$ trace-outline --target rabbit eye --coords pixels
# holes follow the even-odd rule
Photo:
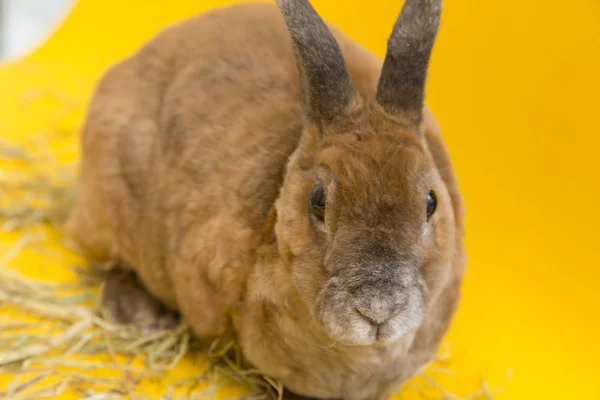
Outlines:
[[[310,195],[310,200],[312,212],[319,221],[324,221],[325,213],[325,193],[324,188],[320,185],[316,185],[313,189]]]
[[[434,213],[437,207],[437,196],[435,192],[436,191],[431,190],[428,192],[427,201],[427,220],[429,220]]]

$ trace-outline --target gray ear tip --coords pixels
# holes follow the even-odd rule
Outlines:
[[[406,0],[403,7],[401,14],[411,14],[409,15],[418,14],[425,14],[431,17],[440,15],[443,7],[442,0]]]
[[[276,0],[276,2],[280,9],[285,10],[283,11],[288,11],[295,8],[299,8],[309,6],[310,8],[310,2],[307,0]]]
[[[383,66],[377,92],[377,100],[388,110],[396,114],[404,114],[416,122],[420,121],[425,94],[425,87],[430,55],[433,48],[439,27],[442,8],[442,0],[406,0],[398,17],[388,41],[388,51]]]
[[[299,72],[305,106],[305,111],[311,121],[321,123],[327,123],[332,121],[346,110],[353,98],[354,90],[341,50],[334,36],[308,0],[276,0],[282,15],[290,36],[295,52],[297,68]]]

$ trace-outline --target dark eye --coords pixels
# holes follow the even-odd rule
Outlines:
[[[427,201],[427,220],[429,220],[436,210],[437,206],[437,197],[435,191],[431,190],[428,192]]]
[[[324,221],[325,213],[325,195],[324,188],[320,185],[316,185],[312,191],[310,195],[310,199],[311,207],[313,213],[318,220]]]

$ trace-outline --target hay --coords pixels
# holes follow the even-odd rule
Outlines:
[[[39,142],[20,147],[0,141],[0,231],[19,233],[20,238],[0,256],[0,306],[12,313],[10,318],[0,316],[0,376],[12,378],[6,388],[0,387],[0,398],[23,400],[52,398],[71,393],[84,400],[133,399],[156,399],[156,394],[149,393],[142,384],[159,380],[162,384],[160,399],[201,399],[214,398],[219,390],[236,382],[249,393],[248,399],[282,399],[283,385],[245,365],[240,349],[234,341],[218,340],[209,344],[195,340],[189,327],[184,322],[172,329],[148,334],[141,333],[136,327],[114,324],[97,303],[98,289],[102,282],[105,268],[74,265],[68,268],[78,277],[74,283],[52,284],[32,280],[8,265],[23,252],[35,246],[44,248],[45,235],[36,228],[45,226],[59,232],[66,218],[74,193],[74,167],[57,161],[45,145]],[[414,381],[408,384],[425,398],[455,400],[492,399],[503,387],[491,389],[483,378],[480,389],[461,397],[441,386],[430,374],[438,373],[452,375],[451,369],[439,365],[444,359],[440,358]],[[197,375],[182,378],[164,377],[183,359],[193,359],[196,354],[206,364],[201,367],[191,367],[191,372],[202,371]]]
[[[8,324],[0,320],[0,349],[10,349],[0,352],[0,366],[2,373],[14,375],[15,379],[4,392],[0,392],[0,398],[29,399],[40,398],[50,393],[55,397],[71,389],[85,398],[103,399],[104,394],[133,395],[138,384],[141,380],[160,377],[164,371],[172,370],[188,352],[193,351],[208,355],[209,362],[205,372],[198,376],[170,382],[170,390],[177,393],[186,392],[202,386],[209,387],[214,391],[227,382],[223,377],[233,379],[251,389],[256,398],[276,397],[276,390],[268,388],[265,380],[258,372],[245,369],[238,349],[234,342],[223,344],[216,340],[209,348],[194,340],[188,326],[184,322],[172,329],[148,334],[141,333],[136,327],[115,324],[103,316],[101,309],[90,300],[95,300],[98,286],[102,277],[98,274],[96,282],[87,279],[77,284],[61,285],[51,285],[32,281],[0,264],[0,304],[13,307],[42,319],[45,323],[11,320]],[[51,377],[59,379],[62,383],[50,385],[40,392],[36,386]],[[87,356],[104,356],[105,361],[87,361]],[[98,370],[108,371],[113,377],[97,377]],[[21,383],[20,378],[30,374],[37,369],[37,374]],[[18,252],[10,251],[16,256]]]
[[[73,165],[60,163],[56,160],[49,149],[39,144],[43,140],[39,139],[24,146],[13,145],[0,140],[0,161],[11,164],[3,172],[0,168],[0,213],[1,229],[6,232],[33,227],[42,223],[47,223],[55,227],[60,227],[67,217],[74,194],[73,187]]]

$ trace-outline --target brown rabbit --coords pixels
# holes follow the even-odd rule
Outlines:
[[[246,4],[217,9],[166,29],[134,55],[113,67],[98,86],[83,132],[81,190],[68,227],[73,237],[96,261],[118,260],[121,271],[112,272],[104,288],[104,302],[119,320],[157,329],[173,321],[173,311],[179,311],[201,338],[236,334],[246,358],[263,372],[279,380],[294,394],[319,398],[370,399],[386,397],[434,356],[456,308],[465,263],[462,202],[453,170],[435,119],[423,103],[428,61],[439,24],[442,0],[407,0],[393,30],[384,63],[332,26],[328,28],[306,0],[279,0],[280,11],[272,4]]]

